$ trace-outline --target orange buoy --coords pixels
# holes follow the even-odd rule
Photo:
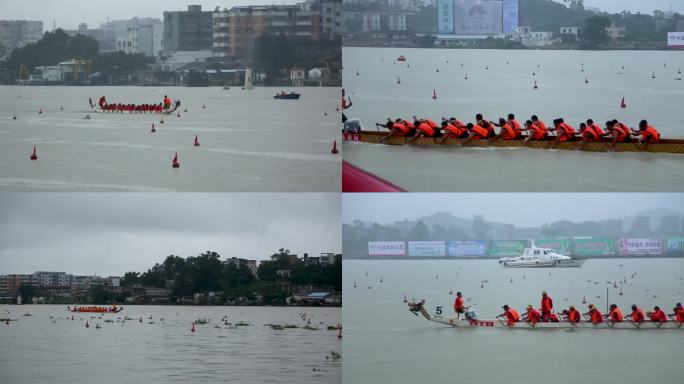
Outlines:
[[[622,108],[626,108],[625,98],[623,96],[621,102],[620,107]]]
[[[194,140],[194,145],[195,147],[199,147],[200,145],[199,141],[198,140],[198,134],[196,134],[195,141]]]
[[[172,168],[179,168],[180,166],[179,162],[178,161],[178,157],[177,152],[176,152],[174,157],[172,161]],[[141,320],[142,322],[142,317]]]
[[[154,123],[152,125],[151,132],[153,133],[157,132],[156,131]]]
[[[331,151],[332,154],[336,154],[338,153],[338,149],[336,147],[336,140],[334,140],[333,145],[333,147]]]
[[[435,100],[437,99],[436,91],[433,89],[433,92],[432,99]]]
[[[31,156],[30,157],[31,160],[37,160],[38,156],[37,158],[36,150],[36,146],[34,146],[33,152]]]
[[[192,325],[191,332],[195,332],[196,331],[195,328],[195,324],[193,323]]]

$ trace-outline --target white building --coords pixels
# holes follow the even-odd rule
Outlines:
[[[204,50],[200,51],[161,51],[157,61],[162,71],[173,71],[188,64],[198,62],[203,62],[208,58],[213,57],[213,53],[212,50]]]
[[[362,30],[366,32],[373,31],[381,31],[381,13],[364,13],[362,16]]]
[[[38,271],[34,273],[35,282],[36,280],[40,286],[67,286],[71,283],[70,278],[65,272],[54,272]]]
[[[141,53],[150,57],[156,57],[163,48],[163,43],[164,23],[157,19],[140,19],[134,18],[128,22],[125,35],[117,38],[116,42],[117,46],[117,50],[130,54]]]
[[[59,82],[63,80],[63,72],[59,66],[42,66],[34,68],[41,74],[31,76],[31,80],[37,80],[49,82]]]
[[[0,45],[12,49],[23,46],[29,43],[33,43],[39,41],[43,35],[43,22],[41,21],[13,20],[0,20]]]
[[[404,13],[391,13],[387,15],[387,26],[388,30],[393,31],[407,31],[406,14]]]
[[[542,47],[552,45],[556,41],[553,37],[553,32],[542,32],[532,31],[531,27],[527,26],[517,27],[515,33],[509,36],[510,39],[518,41],[524,46],[529,47]]]

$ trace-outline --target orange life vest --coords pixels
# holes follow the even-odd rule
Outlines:
[[[629,128],[628,128],[623,124],[619,122],[615,124],[613,129],[617,132],[617,142],[622,142],[626,141],[626,139],[630,137],[630,133]]]
[[[594,308],[590,312],[591,323],[596,324],[603,322],[603,317],[600,311],[599,310]]]
[[[413,123],[402,119],[402,121],[403,125],[409,129],[415,129],[415,127]]]
[[[533,128],[532,137],[535,140],[541,140],[547,136],[547,131],[545,126],[543,122],[539,121],[537,122],[532,124],[532,130]]]
[[[463,303],[464,305],[463,299],[459,297],[458,296],[455,300],[454,306],[455,312],[461,312],[463,308]]]
[[[592,127],[596,134],[600,137],[604,135],[604,133],[603,131],[598,124],[594,123],[590,125],[587,127]]]
[[[425,121],[431,128],[436,129],[440,128],[440,125],[439,125],[433,121],[429,119],[425,119]]]
[[[559,130],[558,134],[559,132],[560,140],[561,142],[570,140],[574,137],[575,133],[575,131],[573,127],[572,127],[566,123],[560,123],[558,128]]]
[[[587,126],[583,131],[582,133],[584,138],[587,142],[594,142],[599,140],[599,137],[595,130],[593,126]]]
[[[505,314],[507,318],[509,324],[516,322],[518,322],[520,317],[518,312],[514,309],[512,308],[510,308],[506,310]]]
[[[660,139],[660,135],[658,131],[653,127],[651,125],[647,125],[645,129],[641,131],[643,141],[645,142],[652,143],[658,143]]]
[[[545,296],[547,297],[542,296],[541,303],[541,312],[544,313],[550,313],[552,310],[553,306],[553,302],[549,295]]]
[[[616,309],[611,310],[610,315],[611,320],[614,322],[622,322],[623,318],[623,315],[619,308],[614,308]]]
[[[643,322],[645,319],[645,317],[643,312],[640,308],[636,307],[638,308],[632,312],[632,320],[637,323]]]
[[[391,127],[400,131],[397,133],[396,134],[400,136],[405,136],[409,131],[409,130],[404,124],[396,122],[393,122],[391,126]]]
[[[675,311],[675,317],[676,321],[680,323],[684,322],[684,309],[680,309]]]
[[[516,138],[517,136],[514,130],[509,123],[504,123],[501,127],[501,139],[506,140],[512,140]]]
[[[426,122],[422,122],[415,128],[419,131],[424,133],[424,135],[431,137],[435,135],[435,131],[431,125],[430,125]]]
[[[457,138],[461,136],[462,135],[464,130],[460,127],[448,122],[447,122],[444,128],[445,132],[446,132],[450,135],[449,136]]]
[[[535,323],[540,321],[541,319],[541,313],[536,309],[532,308],[527,310],[528,318],[531,323]]]
[[[484,139],[488,138],[488,131],[484,128],[476,124],[472,126],[472,132],[475,133],[474,139]]]
[[[508,122],[513,130],[515,134],[515,138],[518,138],[521,134],[521,130],[520,125],[517,120],[513,119],[512,120],[508,120]]]
[[[580,312],[575,309],[571,309],[568,313],[568,321],[575,323],[580,322],[581,319]]]
[[[650,315],[650,319],[653,321],[658,322],[665,322],[667,321],[667,317],[665,313],[661,310],[657,310],[659,311],[655,311]]]

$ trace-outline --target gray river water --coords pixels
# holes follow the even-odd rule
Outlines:
[[[554,300],[554,309],[558,311],[572,304],[586,312],[586,305],[581,303],[584,298],[604,311],[608,288],[610,301],[619,305],[625,313],[633,302],[646,309],[658,304],[670,313],[675,303],[684,299],[684,259],[590,259],[580,268],[506,269],[493,260],[345,260],[343,266],[345,305],[343,315],[345,329],[343,383],[528,383],[532,381],[559,383],[681,383],[684,367],[681,363],[681,346],[684,339],[684,329],[647,331],[586,329],[569,332],[559,329],[536,331],[493,328],[457,329],[430,322],[409,312],[403,298],[427,299],[426,309],[432,313],[441,305],[446,316],[453,316],[453,297],[448,291],[462,291],[467,305],[475,305],[481,318],[491,318],[501,313],[501,305],[508,304],[520,311],[529,303],[538,308],[542,290],[547,290]],[[613,289],[613,282],[628,280]],[[480,288],[482,280],[489,281]]]
[[[325,330],[327,325],[336,326],[340,321],[341,309],[335,308],[226,307],[124,306],[124,310],[117,314],[94,315],[74,314],[74,321],[63,305],[35,305],[13,306],[0,306],[0,316],[19,319],[9,325],[0,324],[0,382],[5,383],[111,383],[167,383],[172,382],[195,383],[339,383],[341,379],[341,358],[331,358],[331,352],[340,353],[341,346],[336,331]],[[275,330],[263,325],[267,323],[306,325],[299,313],[306,313],[311,319],[311,325],[320,330],[293,329]],[[247,321],[251,326],[228,329],[220,320],[227,315],[229,322]],[[196,326],[196,332],[191,332],[192,321],[208,317],[209,324]],[[136,319],[119,322],[125,316]],[[105,319],[112,319],[115,323],[106,323]],[[32,317],[22,316],[28,312]],[[84,327],[87,320],[90,328]],[[102,329],[95,329],[97,323]]]
[[[674,79],[684,77],[684,54],[670,51],[544,51],[365,48],[343,48],[344,86],[353,103],[346,116],[360,118],[366,129],[375,129],[375,123],[398,117],[409,119],[414,115],[439,121],[443,117],[454,116],[463,121],[473,121],[477,112],[492,120],[514,113],[521,124],[534,113],[548,124],[560,116],[576,128],[589,117],[602,124],[607,120],[615,118],[635,128],[643,118],[659,129],[664,138],[684,138],[684,124],[681,119],[681,106],[684,102],[684,81]],[[410,191],[545,191],[549,192],[616,191],[684,191],[684,156],[668,154],[621,153],[581,153],[517,148],[501,149],[400,147],[355,143],[344,143],[344,159]],[[401,53],[408,59],[405,64],[392,62]],[[627,109],[619,108],[622,96],[626,99]],[[532,89],[535,79],[540,89]],[[438,100],[431,98],[434,89]]]
[[[187,191],[219,192],[242,191],[340,191],[340,155],[330,155],[332,144],[339,131],[339,112],[335,111],[339,101],[339,88],[304,88],[294,89],[303,95],[300,100],[275,100],[271,97],[281,89],[265,88],[246,91],[238,89],[172,87],[168,88],[130,87],[22,87],[0,86],[0,191]],[[88,98],[96,102],[104,94],[110,102],[152,103],[160,101],[165,94],[182,101],[181,116],[166,116],[160,125],[160,115],[90,114],[91,120],[82,119],[89,113]],[[181,169],[171,169],[171,160],[177,150]],[[35,144],[38,154],[38,161],[28,160]],[[200,147],[192,147],[196,133],[199,137]],[[156,133],[149,132],[154,122]]]

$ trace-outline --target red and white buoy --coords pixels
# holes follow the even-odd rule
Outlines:
[[[196,330],[195,329],[195,325],[193,322],[192,325],[191,332],[195,332]]]
[[[34,146],[33,152],[31,156],[30,157],[31,160],[37,160],[36,146]]]
[[[338,150],[336,147],[336,140],[334,140],[333,145],[331,152],[333,154],[338,154],[339,151]]]
[[[195,147],[199,147],[200,145],[199,141],[198,140],[198,134],[196,134],[195,141],[194,140],[194,145]]]
[[[151,133],[155,133],[156,131],[154,123],[152,124]]]
[[[436,90],[433,89],[433,92],[432,99],[435,100],[437,99]]]
[[[622,97],[620,105],[621,108],[626,108],[625,98],[623,97]]]
[[[174,157],[172,161],[172,168],[179,168],[180,166],[179,162],[178,161],[178,157],[177,152],[176,152]]]

